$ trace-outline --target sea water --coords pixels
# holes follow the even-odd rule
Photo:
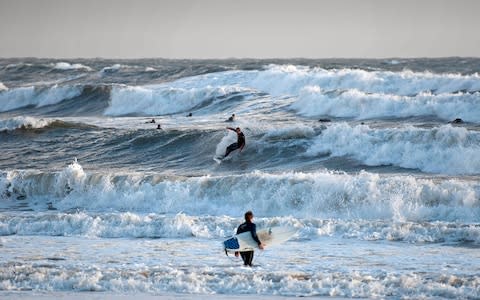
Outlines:
[[[101,60],[0,59],[0,296],[24,296],[70,294],[147,295],[236,296],[311,296],[403,299],[480,298],[480,59],[449,58],[439,59],[375,60]],[[297,234],[285,244],[255,252],[253,268],[243,267],[240,259],[225,254],[220,243],[235,232],[246,210],[253,210],[257,227],[288,226],[297,229]],[[240,127],[246,136],[246,149],[219,164],[212,159],[237,138],[227,127]],[[237,114],[235,122],[225,122],[232,113]]]

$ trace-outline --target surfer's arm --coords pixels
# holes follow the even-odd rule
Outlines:
[[[256,225],[254,224],[252,224],[251,231],[252,238],[253,238],[256,243],[257,241],[257,245],[258,244],[260,249],[264,249],[263,248],[262,242],[259,239],[256,232]]]
[[[233,128],[231,127],[226,127],[226,129],[231,130],[235,132],[237,131]]]

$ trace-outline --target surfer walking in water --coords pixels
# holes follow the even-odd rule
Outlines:
[[[256,225],[257,224],[253,223],[253,219],[254,215],[253,215],[252,211],[247,211],[244,216],[245,220],[245,222],[240,225],[237,229],[237,234],[250,231],[253,239],[258,245],[259,249],[264,249],[264,245],[262,243],[259,239],[256,232]],[[252,266],[252,263],[254,255],[254,251],[250,251],[240,252],[235,252],[235,256],[241,256],[245,266]]]
[[[239,127],[235,128],[235,129],[231,127],[225,127],[229,130],[236,132],[237,136],[237,142],[235,143],[233,143],[226,148],[226,152],[224,157],[227,157],[231,152],[235,150],[240,149],[239,151],[241,152],[245,145],[245,137],[243,133]]]

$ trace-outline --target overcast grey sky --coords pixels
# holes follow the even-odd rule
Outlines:
[[[27,56],[61,58],[87,57],[122,58],[157,57],[174,58],[227,58],[231,57],[274,58],[304,57],[313,58],[350,57],[360,58],[405,57],[480,56],[480,1],[474,0],[330,0],[298,0],[294,1],[266,0],[179,0],[173,1],[141,0],[0,0],[0,57],[22,57]]]

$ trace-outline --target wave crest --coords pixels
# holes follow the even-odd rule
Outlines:
[[[51,124],[55,120],[45,119],[41,118],[41,119],[36,118],[27,116],[21,116],[15,117],[10,119],[0,120],[0,131],[9,131],[19,129],[36,129],[45,127]]]
[[[79,70],[92,71],[93,69],[85,65],[78,63],[71,64],[67,62],[58,62],[53,65],[53,67],[54,69],[59,70]]]
[[[128,212],[146,212],[174,214],[184,212],[190,215],[241,215],[244,211],[254,207],[257,213],[266,216],[292,215],[296,217],[335,218],[390,219],[401,221],[460,221],[465,222],[479,220],[478,210],[472,209],[480,206],[480,187],[476,181],[469,182],[452,179],[437,180],[416,178],[412,176],[390,176],[361,172],[357,174],[349,174],[330,172],[273,174],[257,172],[247,174],[215,177],[209,176],[185,178],[181,177],[164,177],[135,174],[125,175],[86,173],[77,161],[58,173],[47,173],[23,171],[11,171],[1,174],[0,181],[3,198],[12,200],[15,206],[15,199],[27,199],[31,205],[47,205],[42,199],[50,199],[53,208],[63,211],[74,209],[105,212],[113,211]]]
[[[35,86],[14,88],[4,91],[0,91],[0,103],[2,103],[2,107],[0,108],[0,112],[3,112],[17,109],[29,106],[40,107],[56,104],[68,99],[71,99],[80,95],[83,90],[83,86],[64,86],[55,85],[46,87]]]
[[[225,97],[229,95],[244,92],[245,89],[235,86],[208,86],[201,88],[191,87],[193,88],[174,87],[166,85],[161,85],[157,86],[136,87],[130,86],[118,86],[114,87],[111,93],[111,105],[106,109],[105,114],[117,116],[133,114],[152,115],[161,115],[178,113],[200,108],[213,102],[218,103]]]
[[[373,129],[365,125],[352,126],[346,123],[338,123],[327,127],[316,139],[307,151],[307,155],[328,154],[334,156],[350,156],[367,165],[373,166],[384,165],[392,165],[434,173],[455,174],[480,174],[480,161],[477,156],[480,151],[480,133],[468,130],[464,128],[446,125],[429,129],[425,129],[408,126],[397,128]]]
[[[480,109],[478,104],[479,92],[471,93],[457,93],[433,94],[430,92],[426,92],[413,96],[403,96],[388,94],[366,93],[356,89],[343,91],[327,91],[322,89],[318,86],[308,86],[301,90],[298,100],[290,106],[301,114],[310,117],[326,115],[337,117],[354,118],[358,119],[379,118],[400,117],[435,116],[441,119],[450,120],[460,117],[465,121],[470,122],[480,122]]]

